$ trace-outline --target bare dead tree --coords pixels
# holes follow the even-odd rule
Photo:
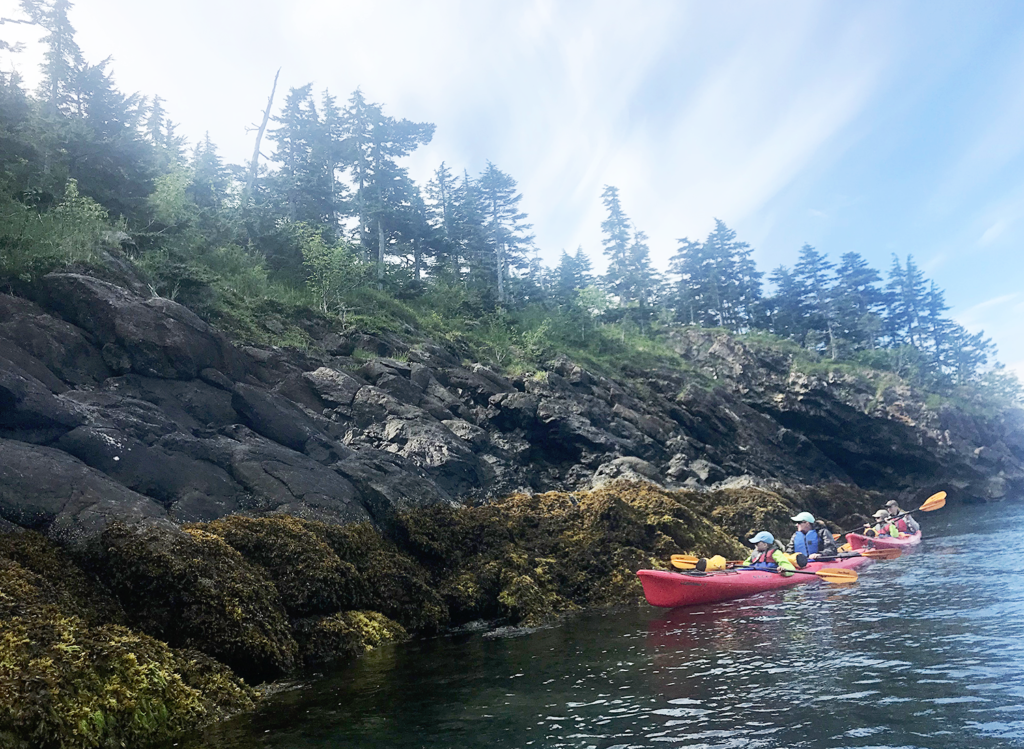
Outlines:
[[[261,141],[270,119],[278,79],[280,72],[280,67],[275,75],[267,106],[263,114],[262,122],[258,129],[253,155],[250,164],[243,202],[243,206],[248,206],[249,201],[252,197],[257,175]]]

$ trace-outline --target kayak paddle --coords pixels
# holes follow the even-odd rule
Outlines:
[[[796,574],[816,575],[827,582],[838,584],[852,583],[858,581],[858,574],[853,570],[841,568],[825,568],[815,572],[800,570],[785,570],[779,569],[767,570],[774,573],[781,574],[786,572]]]
[[[895,520],[917,511],[929,512],[940,509],[944,507],[947,495],[946,491],[941,491],[929,497],[917,510],[904,511],[895,516],[891,517],[890,520]],[[848,531],[846,531],[841,534],[833,534],[833,538],[837,540],[843,535],[847,533],[856,533],[862,528],[859,528]]]
[[[845,554],[841,554],[842,557],[859,556],[879,560],[893,560],[900,557],[902,553],[901,549],[897,548],[879,548],[877,549],[862,549],[852,553]]]

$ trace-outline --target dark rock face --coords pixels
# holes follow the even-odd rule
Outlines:
[[[591,488],[617,478],[642,479],[690,489],[743,485],[794,486],[837,483],[908,495],[941,484],[966,499],[990,501],[1024,489],[1024,415],[1016,410],[987,420],[953,408],[927,409],[917,393],[838,375],[791,375],[788,360],[776,351],[760,352],[725,335],[685,329],[677,332],[672,345],[718,386],[677,370],[635,371],[627,382],[601,377],[560,356],[535,376],[508,378],[480,364],[465,366],[449,352],[428,342],[413,347],[385,338],[327,336],[321,348],[306,353],[236,346],[180,304],[141,295],[139,283],[119,285],[72,272],[46,275],[29,300],[0,294],[0,520],[69,539],[95,534],[115,518],[150,523],[209,521],[229,514],[287,514],[337,524],[366,520],[385,525],[396,512],[519,491]],[[347,357],[356,349],[378,351],[382,358],[367,361]]]

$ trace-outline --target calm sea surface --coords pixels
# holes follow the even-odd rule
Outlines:
[[[274,697],[259,712],[215,727],[180,744],[187,749],[445,747],[743,748],[764,747],[895,747],[950,748],[1024,747],[1024,503],[978,507],[951,507],[918,516],[926,537],[921,546],[897,560],[862,567],[858,584],[839,587],[816,582],[733,602],[689,609],[666,610],[644,607],[585,614],[553,627],[511,636],[465,634],[377,651],[342,670]]]

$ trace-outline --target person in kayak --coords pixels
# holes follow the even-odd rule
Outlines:
[[[802,554],[809,560],[815,560],[826,557],[835,557],[838,553],[835,542],[830,532],[813,527],[816,519],[808,512],[802,512],[792,518],[797,524],[797,529],[784,551],[788,554]]]
[[[754,544],[755,548],[743,563],[744,566],[762,570],[780,570],[784,575],[788,576],[796,569],[783,552],[774,548],[775,540],[774,536],[766,531],[760,531],[753,538],[749,539],[750,543]]]
[[[899,530],[896,524],[892,522],[888,511],[884,509],[880,509],[873,515],[876,521],[875,525],[866,531],[864,535],[873,536],[890,536],[894,538],[899,538]]]
[[[920,526],[910,513],[895,521],[898,528],[901,532],[913,534],[920,531]],[[891,517],[897,517],[903,513],[896,500],[889,500],[886,504],[886,509],[889,513]]]

